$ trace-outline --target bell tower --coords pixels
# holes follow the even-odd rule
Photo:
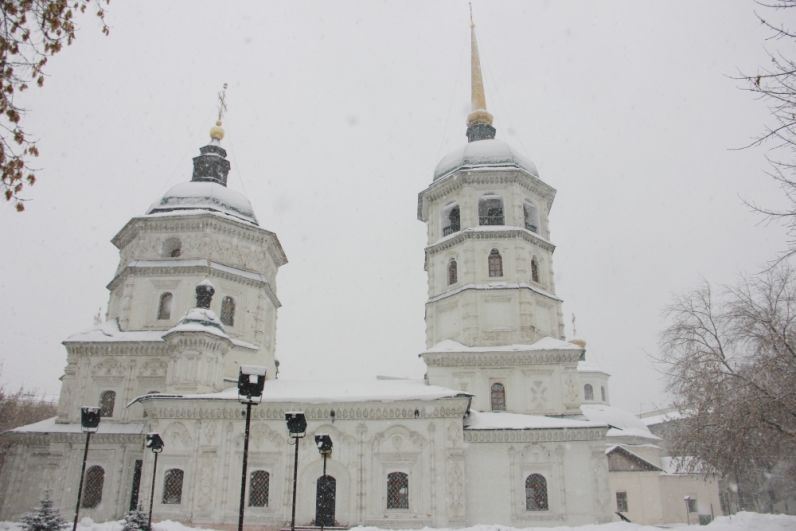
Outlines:
[[[470,21],[472,109],[467,118],[467,144],[445,156],[436,167],[431,185],[418,195],[418,218],[427,225],[427,245],[425,249],[425,268],[428,280],[428,298],[426,304],[426,352],[421,355],[429,367],[428,377],[433,383],[476,392],[476,409],[489,409],[490,381],[508,387],[504,380],[516,377],[530,366],[552,363],[549,373],[565,371],[558,361],[573,369],[584,349],[563,341],[562,302],[555,293],[552,259],[555,247],[550,238],[549,215],[556,191],[541,179],[535,165],[497,137],[492,115],[488,112],[474,24]],[[575,388],[565,400],[563,393],[566,382],[557,378],[556,384],[545,383],[546,390],[556,387],[559,400],[547,392],[547,398],[532,406],[518,393],[513,401],[506,390],[504,407],[521,412],[539,412],[560,414],[576,411]]]

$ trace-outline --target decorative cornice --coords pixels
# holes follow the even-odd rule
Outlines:
[[[149,265],[144,266],[136,265],[134,260],[121,269],[106,287],[108,290],[112,291],[129,276],[160,276],[169,275],[180,276],[188,274],[194,274],[211,278],[220,278],[235,281],[247,285],[262,288],[265,294],[276,308],[281,307],[281,303],[267,280],[263,278],[259,279],[253,277],[260,274],[204,259],[192,260],[175,260],[167,265],[159,265],[155,266]],[[223,266],[223,269],[214,266]]]
[[[165,341],[161,339],[150,341],[135,340],[127,341],[101,341],[97,342],[85,341],[74,341],[66,340],[62,342],[66,349],[68,354],[97,356],[100,355],[114,355],[123,356],[140,355],[157,356],[166,355],[168,347]]]
[[[514,351],[470,352],[424,352],[419,355],[429,367],[483,367],[547,365],[569,363],[575,365],[579,361],[582,351],[576,348],[572,350],[548,350]]]
[[[18,443],[32,445],[46,445],[52,443],[60,443],[85,444],[85,434],[81,432],[20,432],[11,431],[0,434],[0,440],[11,443]],[[142,434],[118,433],[93,433],[91,439],[92,444],[137,444],[139,445],[143,443]]]
[[[431,297],[427,301],[426,305],[440,301],[459,294],[469,290],[485,291],[526,289],[556,302],[563,302],[563,300],[546,291],[529,284],[521,283],[489,283],[485,284],[466,284],[453,289]]]
[[[132,218],[114,237],[111,241],[117,248],[122,249],[140,232],[157,232],[161,231],[178,232],[198,232],[212,230],[222,234],[235,234],[238,238],[263,244],[272,242],[274,246],[267,246],[271,255],[278,267],[287,263],[287,258],[276,234],[270,231],[243,221],[232,219],[209,211],[193,214],[181,214],[177,212],[173,215],[140,216]]]
[[[474,430],[464,429],[464,441],[471,443],[511,443],[534,442],[560,442],[583,441],[597,441],[604,440],[609,427],[593,427],[591,428],[566,428],[544,429],[524,429],[520,430],[508,429]]]
[[[555,251],[555,245],[537,234],[522,227],[518,227],[506,226],[504,230],[478,230],[478,227],[469,228],[465,228],[433,244],[426,247],[426,259],[432,254],[438,253],[466,240],[473,239],[522,239],[552,253]],[[490,229],[494,227],[490,225]]]
[[[304,411],[307,420],[314,421],[379,420],[445,418],[463,418],[469,406],[470,397],[458,397],[431,401],[423,400],[404,400],[388,404],[379,401],[353,403],[349,402],[314,405],[298,402],[272,403],[264,403],[252,408],[252,420],[273,420],[284,421],[284,413],[291,411]],[[239,419],[241,405],[237,400],[229,399],[190,397],[161,397],[153,395],[141,397],[138,401],[143,404],[147,417],[158,419]],[[419,414],[415,418],[415,410]]]
[[[425,222],[428,220],[427,213],[427,205],[432,201],[444,197],[465,185],[474,184],[519,184],[531,192],[537,194],[545,199],[546,211],[550,211],[555,196],[556,190],[536,176],[522,169],[514,168],[463,168],[443,178],[433,182],[424,190],[418,194],[418,219]]]

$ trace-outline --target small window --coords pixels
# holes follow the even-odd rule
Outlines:
[[[408,483],[408,474],[401,472],[390,472],[387,478],[387,509],[409,509]]]
[[[489,255],[488,260],[488,269],[489,277],[503,277],[502,259],[501,255],[497,249],[492,249]]]
[[[504,225],[504,217],[502,200],[499,196],[491,195],[486,195],[479,200],[479,225]]]
[[[164,292],[166,293],[161,294],[158,307],[158,314],[157,316],[158,320],[166,320],[170,319],[171,314],[171,310],[173,298],[173,294],[169,292]]]
[[[687,505],[687,509],[689,513],[694,513],[698,512],[697,505],[697,499],[693,497],[687,496],[685,499]]]
[[[442,233],[443,237],[459,231],[461,226],[460,219],[460,209],[458,205],[454,204],[446,208],[443,212],[443,217],[442,221],[443,227]]]
[[[172,257],[176,258],[181,256],[181,242],[179,238],[169,238],[165,240],[162,249],[162,257]]]
[[[532,281],[538,283],[539,281],[539,268],[538,263],[535,257],[531,259],[531,275]]]
[[[539,225],[538,210],[534,204],[529,202],[524,202],[524,223],[526,229],[537,234]]]
[[[627,492],[623,491],[618,491],[620,492],[616,492],[616,502],[617,512],[623,513],[628,511],[628,501]]]
[[[532,474],[527,477],[525,482],[526,508],[527,511],[537,511],[548,510],[548,504],[547,483],[545,478],[539,474]]]
[[[258,470],[251,473],[250,477],[249,496],[249,507],[267,507],[269,499],[269,486],[270,476],[267,471]]]
[[[94,508],[98,506],[102,500],[102,495],[104,484],[104,469],[100,466],[91,466],[86,472],[84,480],[84,486],[81,504],[83,508]]]
[[[457,274],[458,274],[457,267],[457,263],[455,259],[451,259],[448,265],[448,285],[454,284],[458,281]]]
[[[162,502],[164,504],[180,504],[181,502],[184,473],[181,469],[170,469],[165,472],[163,485]]]
[[[234,326],[235,306],[235,300],[231,297],[227,296],[222,299],[221,314],[220,319],[223,324],[229,326]]]
[[[603,386],[601,386],[601,400],[604,402],[606,402],[606,394],[605,387]]]
[[[506,411],[505,389],[503,383],[494,383],[491,387],[491,407],[492,411]]]
[[[114,409],[116,393],[113,391],[108,390],[101,393],[100,398],[100,417],[112,417]]]
[[[586,384],[584,387],[584,396],[585,400],[590,401],[594,399],[594,397],[593,388],[591,384]]]

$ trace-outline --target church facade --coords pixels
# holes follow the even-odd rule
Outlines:
[[[207,527],[237,524],[244,441],[243,409],[233,385],[241,365],[264,366],[268,378],[261,403],[253,408],[245,496],[247,526],[282,527],[291,521],[294,451],[285,424],[285,412],[304,411],[309,427],[298,449],[296,524],[316,523],[317,483],[325,465],[311,437],[328,433],[335,444],[325,472],[334,479],[331,496],[335,522],[341,526],[370,525],[392,528],[497,524],[519,527],[587,524],[612,520],[616,502],[609,471],[611,418],[607,418],[607,374],[584,366],[585,342],[564,340],[561,300],[555,294],[549,221],[555,190],[541,179],[535,165],[496,137],[483,91],[474,29],[472,36],[473,109],[467,121],[468,143],[441,160],[428,187],[418,194],[418,218],[427,225],[426,268],[428,281],[426,350],[421,355],[429,370],[423,380],[380,379],[364,382],[299,382],[276,378],[277,270],[288,262],[277,235],[260,226],[248,199],[225,186],[229,169],[220,121],[211,131],[211,140],[194,159],[192,180],[174,185],[142,215],[131,219],[113,239],[121,260],[107,287],[110,293],[106,320],[95,328],[64,340],[67,356],[57,417],[3,434],[9,449],[0,477],[0,519],[10,520],[29,510],[46,491],[65,513],[76,505],[85,437],[80,428],[80,405],[100,405],[102,420],[88,452],[80,514],[98,521],[120,518],[129,508],[149,505],[150,485],[154,485],[154,520],[170,519]],[[144,435],[157,431],[166,443],[154,471],[154,454],[144,447]],[[643,435],[625,443],[648,447],[655,437]]]

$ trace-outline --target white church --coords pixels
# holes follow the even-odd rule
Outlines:
[[[672,471],[661,457],[659,441],[636,416],[609,406],[608,375],[587,361],[584,341],[565,341],[561,299],[556,296],[549,225],[555,190],[541,179],[534,164],[495,136],[492,115],[487,111],[474,28],[472,32],[472,111],[467,118],[467,144],[441,159],[427,188],[419,193],[417,216],[427,227],[426,268],[427,276],[425,379],[332,380],[324,384],[279,379],[275,359],[278,309],[277,270],[288,262],[277,235],[259,225],[249,199],[225,186],[230,166],[221,143],[224,133],[220,121],[210,131],[211,140],[193,160],[192,180],[176,184],[142,214],[130,220],[112,239],[121,259],[107,286],[110,293],[106,320],[94,329],[64,340],[67,354],[57,416],[1,435],[9,448],[0,476],[0,520],[12,520],[31,509],[47,491],[68,519],[77,501],[85,438],[80,421],[80,406],[99,405],[102,420],[88,450],[79,514],[100,521],[120,518],[133,506],[149,507],[150,487],[154,483],[154,521],[170,519],[206,527],[231,528],[238,520],[245,425],[235,383],[241,365],[265,366],[267,380],[261,403],[253,407],[245,495],[247,527],[280,528],[291,522],[294,457],[284,413],[300,411],[306,415],[307,432],[298,449],[296,525],[316,524],[316,484],[324,465],[312,436],[330,434],[334,445],[326,473],[334,479],[330,496],[335,526],[372,525],[387,528],[456,527],[490,523],[518,527],[572,525],[613,521],[619,513],[635,522],[652,523],[686,520],[686,512],[706,513],[719,506],[715,481]],[[158,432],[165,443],[153,478],[154,454],[144,446],[145,433]]]

